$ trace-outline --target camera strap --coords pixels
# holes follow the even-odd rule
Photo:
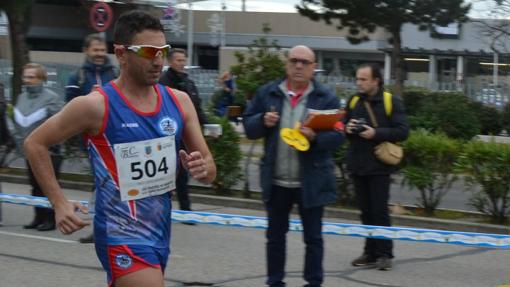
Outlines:
[[[378,124],[373,111],[370,105],[367,101],[363,101],[365,107],[369,115],[371,121],[374,128],[377,128],[378,126]]]

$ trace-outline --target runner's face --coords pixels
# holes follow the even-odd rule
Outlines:
[[[127,55],[126,68],[132,79],[143,85],[148,85],[152,86],[158,82],[165,60],[163,55],[159,55],[152,59],[148,59],[140,56],[133,52],[126,50]],[[161,31],[151,30],[144,30],[134,36],[131,45],[149,45],[159,47],[166,45],[165,36]]]

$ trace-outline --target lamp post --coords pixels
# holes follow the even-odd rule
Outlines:
[[[221,47],[225,47],[226,45],[226,20],[225,13],[226,7],[225,0],[222,0],[222,9],[221,13],[222,25],[220,41],[220,45]]]
[[[193,60],[193,34],[194,30],[193,23],[193,19],[192,0],[188,0],[188,24],[187,51],[188,55],[187,64],[188,66],[192,66]]]

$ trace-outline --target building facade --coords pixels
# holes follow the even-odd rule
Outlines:
[[[314,22],[296,13],[278,13],[211,11],[192,11],[181,9],[169,16],[163,5],[154,6],[154,1],[128,1],[132,4],[110,4],[115,19],[121,12],[135,8],[144,9],[160,17],[167,28],[167,39],[173,47],[190,48],[191,64],[206,69],[224,71],[237,62],[233,54],[237,51],[244,51],[254,40],[264,36],[263,28],[266,24],[271,30],[266,36],[270,42],[274,40],[284,49],[300,44],[307,45],[316,51],[318,66],[324,74],[340,82],[353,82],[354,71],[359,64],[369,62],[377,62],[384,68],[385,82],[391,82],[391,46],[387,40],[390,36],[384,29],[378,29],[369,35],[370,40],[357,45],[352,44],[346,39],[347,32],[320,22]],[[484,36],[482,24],[473,21],[447,27],[438,27],[425,31],[420,31],[416,25],[404,25],[402,32],[402,39],[404,58],[405,80],[407,85],[416,85],[438,90],[464,90],[476,97],[484,89],[497,89],[499,93],[504,93],[510,85],[510,64],[509,55],[505,53],[496,54],[491,48],[491,38]],[[81,49],[82,41],[87,34],[95,32],[89,20],[90,10],[95,1],[64,0],[37,0],[34,5],[32,15],[32,25],[28,34],[28,41],[31,51],[31,60],[45,63],[52,62],[71,65],[79,65],[83,60]],[[10,55],[6,47],[0,47],[0,58],[8,59]],[[112,48],[112,25],[104,34]],[[8,42],[5,35],[0,35],[0,45],[5,46]]]

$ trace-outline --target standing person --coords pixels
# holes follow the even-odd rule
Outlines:
[[[361,222],[366,225],[391,226],[388,205],[390,193],[390,174],[396,170],[395,166],[385,164],[377,159],[374,154],[374,147],[385,141],[396,142],[405,140],[408,135],[409,127],[401,100],[395,96],[391,96],[391,115],[386,114],[389,107],[385,106],[383,80],[380,68],[374,64],[365,64],[358,68],[356,74],[356,81],[359,99],[354,104],[352,97],[348,103],[348,110],[345,120],[347,137],[350,142],[346,157],[347,168],[353,178],[356,196],[361,213]],[[380,270],[388,270],[392,269],[393,245],[391,240],[367,238],[365,242],[364,251],[360,257],[352,261],[352,266],[361,266],[374,265]],[[367,106],[373,111],[374,116],[378,126],[374,129]]]
[[[65,88],[66,92],[66,103],[78,96],[86,95],[114,79],[115,79],[118,73],[115,67],[112,65],[110,60],[107,55],[107,44],[105,39],[99,34],[95,33],[87,36],[84,41],[83,46],[83,52],[85,55],[85,61],[77,71],[71,75]]]
[[[13,109],[13,118],[11,128],[11,133],[15,140],[19,149],[21,149],[22,142],[29,134],[46,120],[59,111],[63,104],[58,95],[49,89],[44,87],[43,84],[47,79],[47,74],[45,69],[42,65],[34,63],[28,63],[23,68],[22,80],[24,85],[23,91],[18,97],[15,105]],[[36,229],[39,231],[47,231],[55,229],[55,215],[53,210],[39,207],[35,207],[35,216],[31,223],[23,226],[26,229]],[[45,151],[48,155],[48,159],[52,164],[52,171],[58,178],[62,159],[60,153],[60,146],[56,142],[48,146]],[[27,161],[28,174],[33,196],[44,196],[42,188],[35,179],[33,164]]]
[[[4,145],[5,147],[3,154],[0,157],[0,166],[2,166],[9,153],[14,147],[15,144],[12,138],[8,129],[7,123],[8,105],[4,92],[4,85],[0,82],[0,146]]]
[[[6,118],[7,114],[7,101],[4,94],[4,86],[1,82],[0,85],[0,145],[8,145],[11,140],[10,134],[7,128]]]
[[[339,109],[339,99],[327,89],[312,78],[316,64],[314,52],[308,47],[300,45],[290,49],[285,65],[286,78],[269,83],[259,88],[248,106],[243,118],[243,123],[247,137],[251,139],[264,138],[264,155],[261,161],[261,183],[268,220],[268,228],[266,232],[267,278],[266,284],[270,286],[285,286],[286,236],[289,229],[289,215],[294,203],[298,205],[304,231],[304,240],[306,247],[304,270],[304,279],[308,282],[307,286],[311,287],[322,286],[324,270],[322,266],[323,257],[322,218],[325,204],[336,202],[336,185],[332,152],[340,146],[344,138],[341,132],[331,130],[316,132],[309,128],[303,127],[299,130],[310,141],[310,149],[305,152],[298,152],[283,142],[279,136],[281,128],[293,128],[296,122],[302,121],[306,116],[307,108],[319,110]]]
[[[221,89],[214,94],[212,99],[213,103],[214,111],[215,115],[222,117],[226,115],[228,111],[228,106],[232,105],[234,101],[234,80],[232,74],[228,71],[226,71],[220,75],[218,79],[218,82],[221,87]]]
[[[83,43],[83,52],[85,55],[85,61],[82,65],[68,80],[68,84],[66,87],[66,101],[68,102],[78,96],[86,95],[98,89],[98,88],[114,79],[117,75],[117,70],[111,63],[111,62],[107,55],[107,44],[105,39],[99,34],[95,33],[87,36]],[[82,243],[93,243],[93,235],[92,233],[78,240]],[[95,192],[94,190],[91,196],[89,202],[93,203],[95,200]],[[84,145],[81,136],[78,140],[79,145],[84,149]]]
[[[44,123],[25,140],[25,148],[35,174],[55,211],[58,229],[64,234],[70,234],[88,225],[75,214],[75,210],[88,211],[82,204],[68,201],[51,171],[47,147],[80,133],[86,134],[89,154],[92,164],[97,192],[94,221],[95,250],[107,274],[108,286],[125,287],[160,287],[164,285],[163,276],[169,253],[171,218],[171,190],[175,188],[175,176],[179,159],[192,177],[204,183],[211,183],[216,175],[216,168],[210,152],[203,137],[193,104],[185,93],[157,84],[169,47],[166,43],[164,31],[159,19],[143,11],[134,10],[123,14],[117,20],[114,31],[115,54],[121,67],[119,77],[108,84],[84,97],[77,97],[66,105],[62,111]],[[180,146],[181,138],[189,152],[182,150]]]
[[[99,34],[95,33],[89,35],[84,39],[82,50],[85,56],[85,60],[79,69],[78,69],[69,77],[68,82],[65,88],[66,96],[66,102],[70,101],[76,97],[86,95],[93,91],[97,90],[98,88],[116,78],[118,74],[118,69],[112,65],[107,53],[107,44],[105,38]],[[92,234],[91,236],[79,240],[84,243],[91,243]],[[83,139],[80,136],[77,140],[80,146],[84,149]],[[94,195],[90,198],[94,200]]]
[[[189,96],[197,113],[200,124],[202,126],[207,123],[207,118],[201,107],[201,100],[196,86],[185,71],[185,67],[187,60],[187,55],[185,50],[179,48],[175,48],[170,51],[168,58],[170,66],[159,80],[159,83],[184,92]],[[189,177],[187,172],[180,168],[176,181],[176,191],[180,209],[190,211],[191,209],[191,204],[188,192],[188,181]],[[182,222],[185,224],[194,225],[192,222]]]

